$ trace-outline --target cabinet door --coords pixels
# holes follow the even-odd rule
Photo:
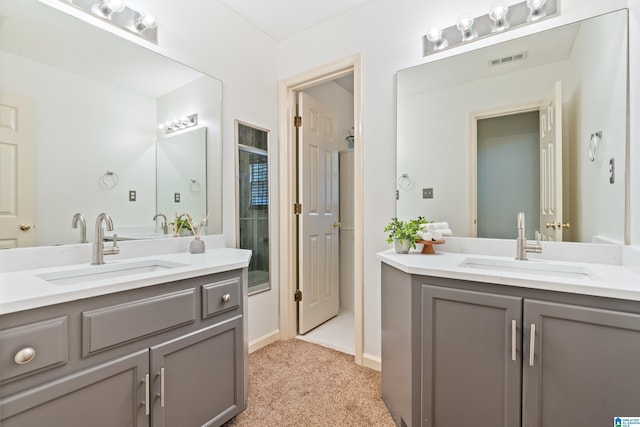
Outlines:
[[[422,425],[431,427],[470,426],[514,427],[520,424],[521,390],[521,316],[522,298],[423,285],[422,290]]]
[[[87,426],[98,427],[140,427],[148,425],[148,419],[145,413],[145,376],[148,371],[149,358],[148,349],[110,362],[87,369],[14,395],[4,396],[0,401],[1,426],[6,427],[47,426],[83,427]]]
[[[151,367],[150,374],[153,378],[153,395],[152,426],[157,427],[174,427],[217,426],[228,420],[243,409],[243,335],[241,317],[236,317],[230,320],[195,332],[185,336],[151,348]]]
[[[523,427],[542,427],[565,426],[598,427],[612,425],[615,416],[640,416],[640,315],[553,303],[525,300],[524,309],[524,322],[525,328],[524,347],[525,351],[523,405]],[[531,354],[532,331],[533,333],[533,348],[535,352]]]

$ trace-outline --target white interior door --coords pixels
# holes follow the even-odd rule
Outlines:
[[[543,240],[562,241],[563,222],[562,189],[562,93],[561,82],[556,82],[551,95],[547,101],[540,107],[540,197],[540,230]]]
[[[302,205],[302,211],[299,217],[299,289],[302,293],[302,300],[298,306],[298,333],[303,334],[339,313],[339,169],[333,113],[309,95],[302,92],[298,96],[298,107],[302,122],[298,130],[299,173],[298,198]]]
[[[34,242],[34,189],[33,178],[34,174],[33,157],[33,107],[28,99],[0,92],[0,249],[19,247],[32,246]]]

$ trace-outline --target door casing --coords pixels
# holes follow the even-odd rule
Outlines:
[[[355,138],[354,155],[354,274],[355,362],[363,366],[363,268],[364,264],[363,249],[364,226],[363,203],[364,183],[363,178],[362,97],[361,54],[355,54],[286,79],[279,82],[279,135],[282,143],[279,148],[279,163],[280,216],[279,220],[280,238],[279,259],[281,283],[280,288],[280,338],[284,340],[294,338],[297,327],[295,293],[297,282],[297,242],[296,217],[293,213],[293,207],[297,200],[296,185],[296,129],[292,118],[296,115],[296,93],[306,88],[353,73],[354,77],[354,134]]]

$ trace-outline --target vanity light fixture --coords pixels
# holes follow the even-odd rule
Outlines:
[[[474,30],[473,25],[474,21],[473,17],[469,14],[463,14],[458,18],[456,26],[461,33],[463,41],[468,41],[473,39],[477,37],[478,35],[477,31]]]
[[[440,50],[448,47],[448,42],[443,36],[441,27],[434,27],[429,30],[426,36],[427,38],[433,45],[434,50]]]
[[[526,0],[527,7],[529,8],[529,14],[527,18],[527,22],[535,21],[542,18],[546,17],[546,11],[543,9],[547,1],[545,0]]]
[[[493,23],[492,26],[492,32],[499,32],[509,28],[510,27],[509,22],[507,17],[509,8],[506,2],[502,1],[493,5],[489,13],[489,17]]]
[[[489,13],[475,18],[467,14],[460,15],[455,25],[446,28],[434,27],[423,37],[423,57],[458,45],[523,26],[529,24],[556,16],[560,14],[560,0],[524,0],[519,3],[509,5],[506,1],[500,0],[491,7]]]
[[[157,31],[158,21],[154,14],[144,13],[135,10],[125,4],[125,0],[59,0],[78,9],[138,36],[146,40],[157,44]]]
[[[198,124],[198,114],[190,114],[192,115],[182,117],[172,120],[165,122],[163,126],[165,133],[168,134],[195,126]]]

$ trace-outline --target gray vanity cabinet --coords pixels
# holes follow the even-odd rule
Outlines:
[[[242,386],[235,378],[242,378],[242,326],[240,317],[225,322],[151,348],[151,373],[155,378],[153,391],[152,418],[151,425],[155,427],[219,425],[221,420],[231,413],[237,413],[242,404]]]
[[[178,427],[219,426],[246,408],[246,353],[244,307],[246,303],[246,270],[235,270],[121,292],[0,316],[0,346],[0,425],[10,427],[40,426]],[[21,354],[26,361],[23,365],[17,363]]]
[[[11,396],[2,401],[1,423],[3,427],[48,426],[82,426],[103,427],[126,426],[144,426],[148,424],[145,408],[145,385],[143,381],[149,365],[148,351],[140,351],[128,356],[93,367]]]
[[[545,427],[568,426],[600,427],[613,424],[613,417],[640,417],[640,302],[483,283],[406,274],[383,263],[382,272],[382,396],[397,426],[444,427],[462,425],[501,427]]]
[[[520,424],[521,361],[520,354],[521,338],[522,298],[424,285],[422,289],[422,406],[423,425],[428,427],[477,425],[499,427],[512,427]]]
[[[640,417],[640,315],[631,313],[549,302],[524,300],[524,352],[523,427],[579,426],[594,427],[613,425],[613,417]],[[531,336],[533,327],[533,353],[531,353]]]

